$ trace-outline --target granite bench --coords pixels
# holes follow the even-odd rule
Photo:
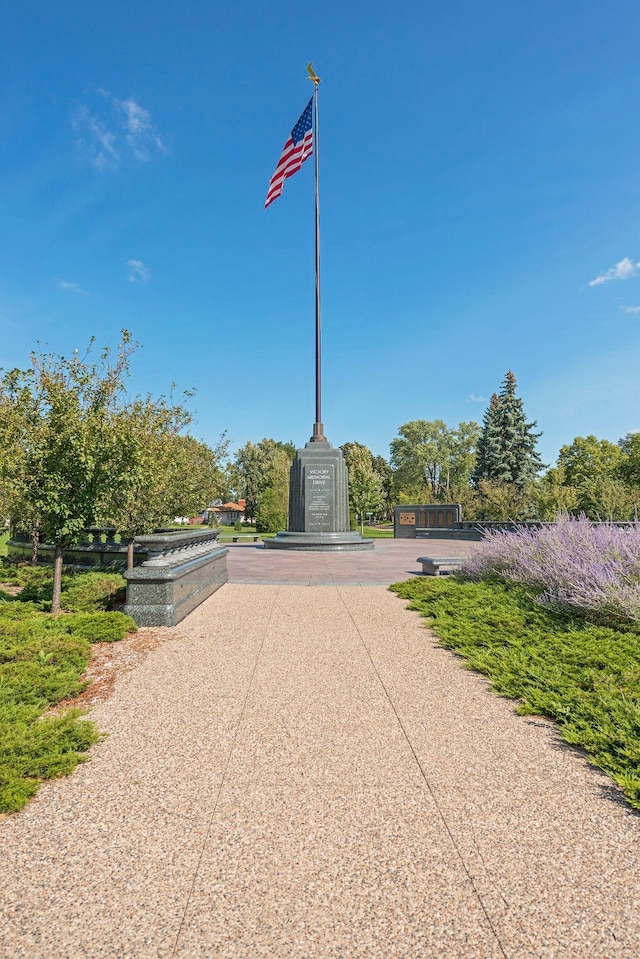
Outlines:
[[[459,557],[418,557],[417,562],[422,563],[422,573],[428,575],[441,575],[441,567],[450,567],[443,571],[447,573],[451,572],[451,567],[456,567],[462,565],[462,559]]]

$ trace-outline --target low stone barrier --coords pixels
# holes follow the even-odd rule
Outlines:
[[[137,537],[136,542],[149,556],[141,565],[123,573],[128,583],[125,610],[139,626],[174,626],[228,580],[226,559],[229,549],[218,544],[219,529],[155,534]]]
[[[539,521],[469,521],[457,523],[454,527],[416,527],[415,532],[415,539],[441,539],[481,541],[487,531],[516,531],[522,529],[535,530],[555,526],[555,522]],[[626,528],[638,526],[635,521],[591,521],[591,526],[614,526],[620,528]]]
[[[129,540],[112,527],[103,526],[89,528],[80,534],[76,543],[64,550],[64,566],[91,567],[104,567],[125,568],[127,561],[127,545]],[[13,531],[8,543],[7,557],[10,562],[19,563],[30,562],[32,554],[32,544],[30,535],[20,531]],[[52,544],[41,542],[38,548],[38,565],[53,565],[55,548]],[[146,557],[146,553],[136,545],[134,555],[134,564],[141,563]]]

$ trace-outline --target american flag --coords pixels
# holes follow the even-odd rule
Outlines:
[[[313,152],[312,113],[313,98],[311,98],[304,111],[293,128],[290,136],[284,146],[282,153],[270,182],[265,204],[265,208],[283,193],[284,180],[297,172],[305,161]]]

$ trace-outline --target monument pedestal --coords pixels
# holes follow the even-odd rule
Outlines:
[[[323,435],[321,424],[315,424],[313,438],[301,449],[297,450],[291,470],[288,531],[278,533],[275,539],[265,539],[264,544],[265,548],[298,549],[325,551],[372,549],[374,545],[373,539],[363,539],[359,533],[350,531],[347,467],[341,450],[333,448]]]

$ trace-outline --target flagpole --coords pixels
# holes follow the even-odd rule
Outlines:
[[[313,115],[314,131],[313,136],[315,195],[315,359],[316,381],[316,410],[312,441],[317,442],[326,442],[322,421],[321,402],[321,312],[320,289],[320,230],[319,207],[319,145],[318,122],[318,86],[321,81],[312,68],[310,62],[307,68],[309,79],[314,83],[313,101]]]
[[[318,85],[321,81],[308,63],[307,72],[314,85],[313,95],[287,141],[269,188],[266,205],[282,194],[283,181],[298,170],[309,156],[308,147],[313,149],[315,174],[315,219],[316,417],[311,438],[303,448],[297,449],[290,473],[288,528],[263,543],[266,549],[286,549],[354,550],[374,548],[374,539],[362,539],[361,533],[350,531],[348,470],[342,450],[331,445],[325,438],[321,412],[321,342],[319,177]]]

